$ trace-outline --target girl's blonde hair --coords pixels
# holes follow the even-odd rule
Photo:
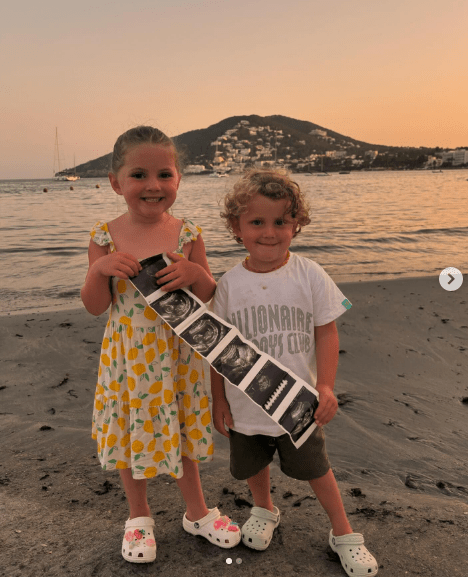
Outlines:
[[[181,173],[181,163],[180,154],[171,138],[158,129],[153,127],[140,125],[129,130],[119,136],[115,143],[112,155],[111,164],[111,171],[115,176],[125,163],[125,156],[130,148],[143,144],[151,144],[164,146],[173,149],[175,166],[179,174]]]
[[[310,208],[305,196],[296,182],[292,181],[288,172],[282,169],[268,169],[254,168],[246,171],[243,175],[235,184],[232,191],[227,194],[224,199],[224,210],[221,214],[227,228],[237,242],[241,245],[242,241],[235,233],[233,227],[241,214],[247,211],[248,204],[255,194],[259,194],[274,200],[288,199],[289,203],[286,212],[295,222],[294,238],[301,231],[302,227],[312,222],[309,215]]]

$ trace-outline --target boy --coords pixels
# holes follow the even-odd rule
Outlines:
[[[288,434],[257,405],[249,400],[246,395],[211,369],[214,425],[218,431],[230,439],[231,473],[238,480],[247,480],[255,503],[250,518],[242,527],[242,540],[246,546],[259,550],[266,549],[280,520],[279,510],[271,503],[269,465],[277,449],[282,471],[292,478],[308,481],[328,515],[332,526],[329,539],[330,546],[340,557],[343,568],[350,577],[365,575],[372,577],[378,572],[376,559],[365,549],[363,535],[353,532],[346,515],[337,484],[328,460],[322,427],[334,417],[338,404],[333,391],[339,353],[337,329],[334,320],[351,306],[321,266],[310,260],[288,252],[291,241],[310,220],[307,203],[297,184],[280,171],[252,169],[239,180],[225,199],[225,211],[221,214],[237,242],[244,245],[249,254],[245,260],[223,276],[218,285],[213,302],[214,313],[235,325],[244,336],[317,389],[319,393],[319,405],[315,413],[316,429],[299,450],[294,446]]]

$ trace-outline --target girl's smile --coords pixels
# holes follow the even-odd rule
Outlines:
[[[125,163],[115,176],[110,172],[109,176],[111,184],[116,193],[124,197],[127,204],[130,216],[137,221],[152,221],[159,220],[175,202],[181,176],[178,172],[175,163],[174,151],[171,147],[160,145],[142,144],[130,148],[125,155]]]
[[[233,230],[242,240],[250,255],[249,266],[260,271],[266,271],[282,264],[285,259],[294,234],[295,222],[290,215],[286,213],[289,203],[288,199],[273,200],[258,193],[249,201],[246,212],[242,213],[233,224]]]

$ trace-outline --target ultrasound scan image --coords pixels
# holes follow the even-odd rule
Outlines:
[[[164,260],[162,254],[159,254],[143,260],[140,263],[143,268],[138,275],[130,279],[140,292],[146,297],[160,289],[166,283],[158,284],[155,274],[167,266],[168,266]]]
[[[269,397],[267,401],[263,404],[263,408],[267,411],[268,414],[273,415],[281,403],[296,383],[296,380],[292,376],[287,373],[284,373],[284,377],[277,387],[272,393]]]
[[[236,336],[212,363],[213,367],[234,385],[239,385],[245,376],[255,364],[260,357],[260,354],[256,352],[253,348]]]
[[[186,292],[178,288],[177,290],[167,293],[163,296],[149,305],[172,327],[176,327],[189,317],[200,308],[200,304]]]
[[[279,422],[291,435],[292,441],[297,441],[314,422],[314,414],[318,404],[318,399],[313,393],[306,388],[302,387],[281,418]]]
[[[208,313],[204,313],[189,327],[180,335],[189,345],[202,355],[206,357],[217,346],[230,330],[230,328]]]
[[[245,391],[257,404],[264,405],[286,376],[285,371],[272,362],[268,360],[248,386]]]

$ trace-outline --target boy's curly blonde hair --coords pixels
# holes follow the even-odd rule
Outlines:
[[[247,211],[247,206],[254,195],[259,194],[274,200],[289,199],[289,203],[286,211],[295,221],[294,237],[301,231],[302,227],[310,223],[310,207],[304,194],[297,183],[291,180],[290,175],[285,169],[272,169],[252,168],[244,173],[242,177],[235,183],[233,190],[224,197],[224,210],[221,214],[227,228],[238,243],[242,245],[242,239],[235,234],[233,226],[237,221],[239,215]]]

